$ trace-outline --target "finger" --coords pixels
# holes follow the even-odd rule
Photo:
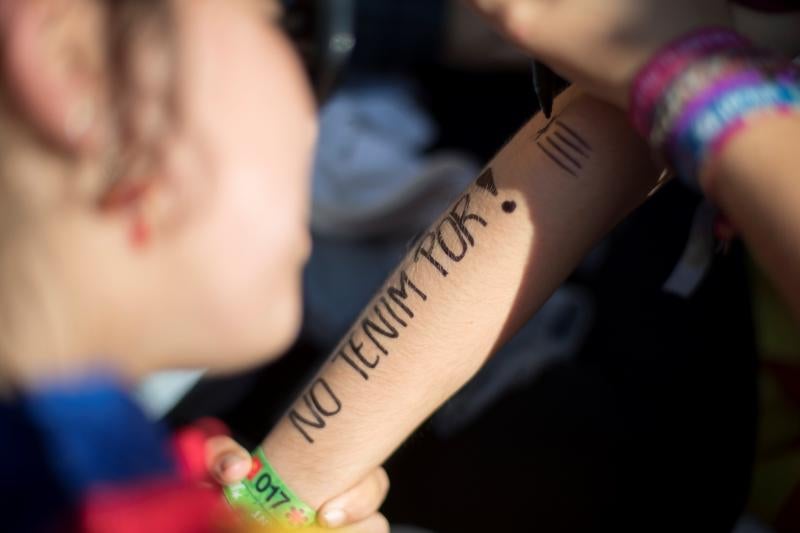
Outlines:
[[[489,13],[497,9],[503,2],[503,0],[470,0],[472,4],[482,11]]]
[[[498,13],[509,0],[468,0],[469,5],[478,12],[488,17],[495,17]]]
[[[491,24],[517,46],[529,53],[533,50],[538,51],[538,43],[542,40],[539,35],[543,30],[540,21],[544,19],[547,3],[535,0],[469,0],[469,4],[485,17]]]
[[[366,519],[377,512],[385,499],[390,485],[389,478],[384,468],[378,468],[372,472],[354,487],[343,494],[327,502],[320,508],[318,515],[320,523],[326,527],[333,528],[341,527],[348,524],[354,524]]]
[[[223,485],[229,485],[240,481],[246,477],[252,467],[252,462],[249,452],[231,438],[226,436],[217,436],[209,439],[206,444],[206,462],[209,473],[214,480]]]
[[[544,18],[544,11],[546,7],[543,3],[536,1],[527,1],[525,2],[515,2],[504,5],[498,12],[496,16],[501,26],[512,40],[523,47],[527,48],[529,52],[535,52],[541,39],[542,25],[538,23]]]

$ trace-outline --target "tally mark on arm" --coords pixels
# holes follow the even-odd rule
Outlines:
[[[546,126],[538,131],[534,139],[537,147],[554,163],[565,172],[577,178],[583,169],[583,165],[590,160],[593,149],[589,143],[574,129],[563,122],[557,116],[548,122]]]

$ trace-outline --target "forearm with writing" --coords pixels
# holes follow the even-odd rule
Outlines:
[[[373,468],[380,464],[440,405],[475,374],[488,357],[533,314],[571,272],[590,248],[631,210],[643,202],[657,178],[646,147],[634,135],[621,112],[571,90],[557,100],[555,117],[548,122],[541,114],[526,124],[495,158],[480,177],[417,242],[325,364],[318,375],[262,445],[273,466],[304,500],[315,506],[349,488]]]

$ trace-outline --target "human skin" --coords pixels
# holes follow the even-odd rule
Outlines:
[[[661,173],[652,165],[647,148],[627,125],[624,115],[609,105],[571,90],[558,98],[552,122],[538,115],[526,124],[500,152],[481,175],[414,246],[305,391],[262,444],[268,459],[295,491],[311,505],[316,505],[382,463],[425,418],[473,376],[488,358],[546,301],[595,243],[647,197]]]
[[[660,2],[656,0],[566,0],[471,0],[472,4],[528,52],[552,62],[588,91],[625,109],[634,77],[660,48],[691,30],[710,26],[739,27],[742,32],[768,48],[793,56],[800,52],[800,38],[796,29],[797,15],[767,15],[733,7],[723,0]],[[800,154],[793,148],[800,132],[800,123],[796,114],[790,117],[771,114],[748,121],[748,126],[699,170],[699,181],[705,192],[734,224],[758,263],[769,275],[800,321],[800,285],[797,280],[800,272],[800,203],[796,191],[796,169],[800,164]]]
[[[0,398],[13,398],[21,390],[100,371],[111,373],[124,385],[156,370],[186,366],[233,372],[278,356],[296,335],[300,316],[302,267],[309,252],[308,217],[308,181],[316,133],[315,111],[308,83],[294,51],[280,31],[264,16],[263,5],[251,0],[165,0],[161,2],[106,2],[98,0],[0,0],[1,81],[0,86]],[[378,468],[340,493],[332,503],[345,512],[344,522],[359,522],[352,531],[387,532],[386,520],[375,512],[387,490],[386,474]],[[210,472],[223,481],[230,473],[230,456],[241,456],[242,449],[228,438],[215,438],[207,446]]]
[[[345,485],[369,464],[379,464],[431,411],[462,385],[543,301],[574,266],[589,245],[645,198],[657,173],[648,165],[646,147],[624,126],[625,118],[593,100],[573,93],[560,99],[561,120],[573,122],[579,135],[607,152],[622,155],[611,163],[597,159],[594,149],[589,164],[564,139],[579,143],[562,129],[555,148],[543,138],[549,153],[532,147],[533,132],[545,127],[541,117],[522,129],[489,166],[499,193],[522,194],[502,202],[478,184],[467,191],[470,201],[469,215],[482,219],[467,217],[465,224],[434,224],[436,237],[442,227],[452,240],[461,235],[467,242],[466,255],[458,260],[424,255],[428,248],[416,248],[392,276],[300,400],[263,444],[267,454],[302,496],[313,502],[326,497],[314,475],[327,480],[327,486]],[[601,60],[580,79],[605,83],[597,93],[618,104],[626,99],[624,88],[635,70],[630,61],[615,70]],[[690,28],[709,23],[727,25],[726,9],[712,2],[699,18],[678,21],[673,27]],[[663,43],[657,31],[654,37],[637,33],[645,42],[632,57],[640,60]],[[609,16],[624,28],[628,23],[629,6],[622,0]],[[755,39],[764,37],[747,13],[738,19]],[[532,14],[524,10],[495,16],[501,25]],[[577,191],[554,177],[562,173],[576,178],[581,187]],[[597,33],[590,32],[580,43],[603,42],[603,25]],[[513,24],[504,28],[525,46],[527,37]],[[579,16],[581,9],[563,10],[562,21]],[[624,47],[604,54],[604,61],[626,53]],[[391,288],[405,289],[406,298],[392,299]],[[504,202],[514,202],[514,213],[503,212]],[[526,216],[521,221],[513,218],[522,205]],[[574,159],[587,166],[575,175]],[[461,240],[449,242],[461,256]],[[611,75],[611,82],[596,76],[600,70]],[[579,72],[582,64],[568,65],[565,70]],[[458,220],[463,220],[463,203],[457,204]],[[742,188],[737,199],[745,201],[748,194]],[[605,136],[609,128],[621,134]],[[773,254],[787,253],[778,246]],[[303,464],[302,471],[291,466]]]
[[[622,107],[627,104],[628,88],[639,67],[666,42],[675,36],[703,26],[729,26],[733,25],[728,4],[726,0],[675,0],[668,2],[657,0],[467,0],[520,47],[590,93]]]

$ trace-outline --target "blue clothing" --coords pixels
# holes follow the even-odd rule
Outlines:
[[[131,400],[118,380],[107,374],[98,374],[24,391],[10,400],[0,402],[0,500],[3,510],[0,514],[0,530],[12,532],[49,530],[57,525],[69,527],[70,511],[80,505],[91,488],[124,485],[153,478],[174,477],[177,473],[168,432],[162,426],[153,424]]]

